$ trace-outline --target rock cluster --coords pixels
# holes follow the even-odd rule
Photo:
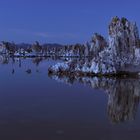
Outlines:
[[[61,63],[61,67],[60,68],[57,64],[54,66],[49,68],[49,72],[59,73],[62,72],[67,71],[67,73],[93,74],[97,75],[98,74],[103,75],[107,75],[121,73],[138,73],[140,70],[140,47],[139,34],[138,29],[136,23],[132,23],[125,18],[122,18],[114,17],[109,25],[109,38],[108,43],[105,39],[105,38],[100,35],[96,33],[93,37],[90,44],[90,52],[92,55],[90,61],[85,60],[85,61],[76,62],[76,60],[65,63]]]

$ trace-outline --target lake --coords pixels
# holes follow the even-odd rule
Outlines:
[[[0,127],[0,139],[5,140],[13,139],[16,140],[119,140],[140,140],[140,107],[139,103],[140,99],[140,79],[130,78],[112,78],[112,79],[103,77],[99,78],[95,77],[92,78],[88,77],[68,77],[64,76],[48,75],[48,67],[56,63],[61,60],[43,59],[18,59],[20,58],[13,59],[5,58],[1,56],[0,59]]]

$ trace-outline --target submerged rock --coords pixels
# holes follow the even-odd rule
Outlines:
[[[122,18],[114,17],[109,25],[109,40],[107,44],[107,41],[102,36],[96,33],[93,37],[90,46],[90,52],[92,55],[90,61],[83,60],[78,62],[74,61],[71,61],[66,63],[56,64],[56,65],[49,68],[49,72],[52,72],[59,73],[60,71],[65,73],[66,71],[68,74],[73,73],[79,74],[83,74],[108,75],[112,75],[120,73],[138,73],[140,70],[140,45],[139,34],[138,29],[136,23],[132,23],[127,20],[126,18]]]
[[[26,72],[27,74],[31,74],[32,73],[31,69],[27,69]]]

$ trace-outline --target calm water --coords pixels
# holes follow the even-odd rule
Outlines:
[[[8,60],[1,57],[0,60],[0,127],[0,140],[11,140],[9,139],[17,140],[119,140],[140,140],[140,109],[139,105],[140,93],[140,83],[139,79],[124,79],[90,78],[84,77],[80,78],[72,77],[62,77],[51,75],[48,76],[48,66],[56,63],[58,61],[48,60],[41,61],[38,65],[38,60],[27,59],[15,60]]]

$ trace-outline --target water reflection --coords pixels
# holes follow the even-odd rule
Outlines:
[[[140,96],[140,86],[139,88],[140,83],[140,79],[130,78],[115,78],[99,77],[101,78],[93,77],[76,77],[72,75],[71,77],[66,76],[62,75],[55,75],[49,74],[48,76],[52,79],[53,79],[59,82],[71,85],[78,82],[87,86],[89,86],[94,89],[102,90],[106,92],[108,96],[107,110],[108,116],[111,122],[116,123],[127,121],[131,121],[135,119],[139,104]],[[23,69],[25,73],[29,75],[33,73],[34,69],[36,73],[40,73],[40,71],[39,67],[42,62],[52,60],[52,58],[39,58],[41,57],[35,58],[8,58],[10,57],[3,55],[5,56],[0,55],[0,64],[4,65],[8,64],[11,68],[11,72],[13,75],[16,74],[17,68]],[[34,64],[35,67],[33,67],[30,63]],[[55,61],[59,58],[54,58]],[[31,61],[23,61],[26,60],[26,59]],[[64,58],[63,61],[67,61]],[[46,75],[47,73],[47,68],[46,70]]]
[[[94,78],[86,77],[70,77],[54,75],[49,75],[49,77],[56,80],[60,82],[63,82],[69,84],[74,84],[75,82],[79,82],[85,85],[88,85],[94,89],[104,90],[107,93],[108,97],[107,110],[108,116],[111,122],[116,123],[127,121],[131,121],[135,119],[136,113],[137,112],[140,99],[140,86],[139,88],[140,83],[140,79],[126,78],[119,78],[121,79],[113,78],[109,78],[101,77],[103,78],[92,77]]]
[[[19,62],[20,63],[19,67],[20,65],[21,67],[21,61],[25,59],[31,59],[33,64],[36,64],[38,66],[42,61],[47,60],[53,60],[58,61],[56,60],[63,61],[67,61],[71,60],[71,58],[59,57],[53,57],[55,56],[49,57],[11,57],[7,55],[3,54],[5,55],[0,54],[0,64],[9,64],[11,61],[14,65],[14,63]]]
[[[0,64],[8,64],[9,62],[9,57],[8,57],[4,55],[0,55]]]
[[[39,58],[41,57],[37,58],[33,58],[32,61],[36,66],[40,66],[39,65],[43,60],[43,58]]]
[[[34,69],[33,66],[34,65],[36,68],[35,72],[38,73],[40,72],[38,68],[41,63],[45,61],[55,60],[55,61],[59,59],[55,57],[35,57],[31,58],[21,57],[10,57],[7,55],[0,55],[0,65],[8,65],[9,68],[10,66],[12,70],[11,71],[12,74],[15,74],[16,73],[16,69],[19,68],[23,68],[21,69],[25,71],[25,73],[30,74],[31,74],[33,69]],[[61,59],[64,61],[66,60]],[[26,65],[27,67],[27,68],[25,67]],[[33,65],[31,65],[32,63]],[[46,71],[47,73],[47,70]]]

